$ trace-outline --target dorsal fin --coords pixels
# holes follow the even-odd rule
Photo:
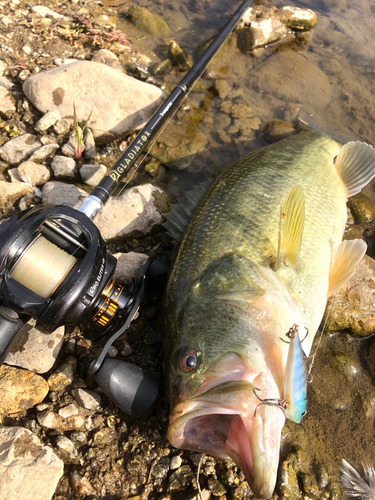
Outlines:
[[[375,175],[375,151],[373,147],[365,143],[357,142],[347,142],[341,149],[336,159],[335,166],[347,189],[347,196],[350,197],[358,193],[362,188],[368,184]]]
[[[189,223],[192,215],[212,181],[209,180],[204,182],[200,183],[191,190],[185,193],[185,195],[181,202],[176,204],[171,205],[171,211],[164,215],[167,220],[168,221],[162,224],[165,228],[168,234],[177,241],[181,241],[182,235]]]
[[[298,184],[290,190],[281,207],[279,225],[279,242],[275,270],[279,269],[282,263],[286,266],[290,265],[296,269],[298,268],[298,263],[305,217],[305,200],[303,190]]]
[[[357,239],[352,240],[343,240],[334,250],[330,269],[328,297],[332,295],[337,290],[353,276],[356,267],[365,254],[367,249],[367,245],[363,240]]]

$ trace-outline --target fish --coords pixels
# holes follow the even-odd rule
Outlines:
[[[343,458],[339,464],[339,468],[341,475],[341,482],[343,490],[348,499],[367,500],[375,500],[375,472],[374,468],[366,464],[362,464],[364,473],[364,478],[345,460]]]
[[[254,151],[229,165],[207,189],[195,210],[186,228],[169,276],[164,297],[164,327],[165,379],[170,408],[167,436],[172,446],[233,460],[242,470],[254,494],[258,497],[268,499],[272,496],[276,483],[282,429],[285,421],[285,412],[273,405],[260,405],[254,389],[258,389],[264,399],[283,399],[289,346],[280,339],[294,325],[299,325],[300,332],[308,328],[309,334],[304,341],[304,352],[308,355],[325,309],[327,298],[352,276],[367,247],[363,240],[342,241],[347,217],[346,200],[361,190],[375,176],[375,152],[372,146],[359,142],[351,142],[343,145],[313,129],[306,129],[279,142]]]

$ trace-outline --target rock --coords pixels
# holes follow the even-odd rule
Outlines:
[[[149,69],[151,74],[154,76],[162,76],[166,74],[172,67],[172,63],[170,59],[165,59],[161,61],[161,62],[153,64]]]
[[[182,462],[182,460],[180,456],[178,455],[176,455],[172,457],[170,463],[170,468],[171,470],[175,470],[177,469],[181,466]]]
[[[310,105],[316,107],[318,102],[321,107],[326,106],[331,100],[331,86],[327,76],[314,64],[302,55],[294,51],[292,52],[276,52],[267,59],[267,64],[261,63],[254,68],[254,75],[255,83],[264,96],[270,94],[275,97],[284,101],[293,103],[297,102],[303,106]]]
[[[46,204],[57,205],[66,205],[74,208],[78,208],[81,204],[83,199],[87,196],[87,193],[81,189],[73,185],[60,182],[52,181],[43,186],[42,195],[42,202]]]
[[[169,45],[169,52],[170,56],[175,63],[179,70],[184,72],[189,70],[192,67],[193,63],[191,56],[174,41],[171,41]]]
[[[0,149],[0,156],[3,160],[12,165],[19,163],[32,153],[38,149],[42,146],[42,144],[37,137],[28,133],[10,140],[3,145]]]
[[[58,436],[56,440],[56,445],[59,450],[62,454],[62,455],[74,460],[78,457],[78,453],[73,442],[68,438],[65,436]]]
[[[73,382],[74,378],[77,361],[75,357],[71,356],[52,374],[51,374],[48,380],[48,384],[51,391],[58,391],[62,390]]]
[[[35,130],[39,132],[48,130],[51,126],[55,125],[56,122],[61,119],[61,116],[58,110],[54,110],[49,112],[48,112],[37,122],[35,126]]]
[[[34,161],[29,160],[22,163],[16,169],[19,179],[24,182],[33,186],[45,184],[50,178],[50,173],[47,167],[34,162]]]
[[[59,416],[64,417],[62,418],[67,418],[73,415],[78,415],[79,413],[79,411],[77,407],[74,403],[71,404],[66,406],[62,408],[58,411]]]
[[[48,383],[41,377],[31,372],[8,366],[2,365],[0,368],[0,415],[6,415],[26,410],[43,401],[49,390]]]
[[[84,141],[80,141],[80,144],[78,141],[77,137],[76,132],[72,132],[74,133],[70,134],[69,141],[65,144],[63,145],[62,150],[63,155],[64,155],[70,158],[75,158],[80,159],[85,148]],[[79,133],[82,133],[82,130],[79,126]]]
[[[220,497],[225,494],[227,490],[226,489],[218,480],[212,477],[211,476],[208,480],[208,486],[213,496]]]
[[[12,209],[16,201],[20,198],[25,195],[34,193],[32,186],[22,183],[15,183],[0,181],[0,216],[6,215],[10,209]]]
[[[44,160],[54,155],[54,154],[59,147],[60,146],[56,143],[50,143],[43,146],[32,154],[29,159],[30,161],[39,162]]]
[[[56,155],[51,163],[51,167],[54,173],[55,177],[60,178],[74,178],[76,171],[76,162],[71,158]]]
[[[327,359],[329,366],[333,369],[338,372],[343,373],[351,380],[354,376],[358,374],[359,368],[355,361],[351,357],[345,353],[337,350],[331,351],[331,350],[327,352]]]
[[[62,460],[56,456],[52,449],[48,446],[43,445],[39,438],[26,428],[16,426],[14,427],[0,427],[0,482],[1,486],[0,495],[1,500],[19,499],[26,500],[50,500],[64,471],[64,464]]]
[[[159,141],[151,148],[151,155],[165,165],[170,168],[181,170],[188,169],[192,164],[195,158],[196,154],[204,150],[204,144],[194,135],[187,135],[171,130],[169,133],[163,134]]]
[[[137,5],[131,5],[127,11],[127,15],[134,24],[140,29],[150,34],[159,36],[168,35],[170,31],[170,25],[159,16],[151,13],[147,8],[141,7]]]
[[[88,410],[96,410],[100,407],[101,399],[100,395],[94,391],[92,391],[85,389],[77,388],[72,391],[72,393],[77,402],[84,408]]]
[[[163,219],[162,214],[168,210],[167,197],[164,191],[157,187],[150,184],[144,184],[127,190],[117,197],[111,197],[107,203],[104,211],[96,217],[96,224],[103,237],[107,241],[112,241],[131,236],[141,235],[143,236],[150,233],[155,227],[161,223]]]
[[[301,472],[299,477],[301,483],[302,489],[307,498],[311,499],[312,500],[317,499],[317,500],[321,498],[319,494],[319,489],[316,482],[315,477],[310,474],[306,474],[308,473]]]
[[[69,479],[71,486],[75,493],[81,496],[87,496],[92,494],[93,493],[93,489],[88,479],[85,477],[77,473],[71,473],[69,477]]]
[[[363,193],[361,192],[349,198],[347,204],[354,218],[355,222],[367,222],[372,221],[375,217],[375,206],[371,199]]]
[[[0,115],[2,115],[6,120],[6,118],[10,118],[12,114],[16,111],[16,107],[13,98],[8,90],[2,86],[0,86]]]
[[[306,9],[293,6],[286,6],[282,8],[277,10],[274,15],[288,27],[294,30],[311,30],[316,26],[317,22],[317,15],[310,9]]]
[[[73,102],[75,103],[78,122],[84,122],[92,113],[87,125],[92,129],[96,141],[104,143],[111,142],[118,137],[140,128],[148,121],[164,99],[164,93],[155,86],[139,81],[103,64],[87,61],[83,61],[62,66],[33,75],[26,80],[23,86],[24,92],[33,104],[43,113],[57,109],[63,118],[71,118],[73,114]],[[75,85],[78,79],[81,84]]]
[[[132,279],[138,277],[148,259],[148,255],[144,254],[132,252],[126,253],[115,253],[114,256],[117,260],[117,263],[114,276],[115,281],[125,285],[129,285],[131,283]]]
[[[96,155],[96,150],[94,137],[92,132],[90,129],[86,129],[85,134],[84,144],[85,148],[84,153],[84,157],[88,159],[94,159]]]
[[[97,186],[99,183],[107,173],[107,169],[106,166],[101,164],[97,165],[87,164],[82,166],[79,171],[79,172],[84,183],[90,186]]]
[[[175,493],[186,490],[188,486],[189,486],[195,481],[195,477],[189,465],[184,465],[172,473],[169,479],[167,487],[167,492],[171,493]]]
[[[54,412],[50,410],[46,410],[38,413],[37,416],[38,423],[42,426],[48,429],[54,429],[60,432],[65,432],[75,430],[84,429],[85,419],[83,415],[73,415],[67,418],[63,418]]]
[[[237,28],[237,41],[238,47],[241,51],[246,53],[255,49],[261,47],[277,42],[281,40],[285,43],[287,41],[293,39],[293,32],[281,21],[271,15],[272,11],[263,6],[257,6],[249,9],[247,12],[253,12],[249,17],[250,20],[243,18],[244,26]]]
[[[16,86],[9,80],[6,78],[2,76],[0,76],[0,87],[2,87],[8,90],[14,90]]]
[[[54,128],[55,132],[59,135],[64,135],[68,134],[69,131],[71,126],[71,121],[70,121],[67,119],[60,119],[55,123]]]
[[[302,495],[300,491],[299,486],[297,475],[299,471],[298,459],[296,455],[291,453],[287,457],[286,459],[282,461],[280,468],[280,484],[279,488],[280,494],[280,499],[283,500],[291,499],[298,500],[302,500]]]
[[[40,15],[42,17],[49,17],[56,20],[64,18],[64,16],[60,14],[59,14],[48,7],[40,5],[36,5],[38,6],[33,6],[31,10],[36,13]]]
[[[8,355],[5,361],[8,365],[17,366],[40,374],[48,372],[54,364],[62,346],[64,337],[64,325],[53,332],[48,334],[42,332],[34,326],[36,321],[30,320],[23,327],[17,337],[16,341]]]
[[[120,62],[118,58],[114,53],[109,50],[105,49],[101,49],[96,52],[93,56],[92,61],[95,62],[105,64],[110,67],[117,69],[122,70],[122,67]]]
[[[356,271],[352,278],[337,291],[328,301],[325,315],[323,321],[326,321],[326,329],[329,331],[349,330],[354,336],[362,337],[374,333],[375,329],[375,311],[374,307],[375,297],[375,261],[366,255],[357,267]]]
[[[273,120],[268,122],[265,127],[263,131],[263,136],[265,140],[269,143],[274,143],[286,138],[288,136],[296,134],[297,132],[293,126],[293,125],[287,122],[280,120]]]

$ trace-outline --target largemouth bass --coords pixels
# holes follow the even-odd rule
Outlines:
[[[309,334],[303,342],[303,349],[307,356],[326,307],[327,297],[349,278],[366,251],[366,245],[362,240],[342,241],[347,216],[346,199],[361,190],[375,176],[375,151],[371,146],[357,142],[348,143],[344,146],[314,130],[309,129],[280,142],[253,152],[229,166],[211,185],[194,215],[181,243],[167,286],[165,300],[165,366],[171,407],[168,437],[173,446],[231,459],[241,468],[256,496],[270,499],[275,486],[279,456],[281,431],[285,420],[284,410],[272,405],[260,404],[256,394],[263,399],[282,400],[289,347],[286,334],[294,324],[303,332],[307,327]]]

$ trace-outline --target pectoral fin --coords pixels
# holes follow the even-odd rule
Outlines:
[[[368,184],[375,175],[375,151],[373,147],[367,144],[359,142],[347,142],[341,149],[336,159],[335,166],[347,189],[347,196],[350,197],[358,193],[362,188]]]
[[[331,265],[329,279],[329,284],[328,297],[330,296],[352,277],[355,271],[357,265],[366,253],[367,245],[363,240],[357,239],[352,240],[343,240],[334,250]]]
[[[287,195],[281,207],[279,226],[279,241],[276,265],[276,270],[280,268],[281,264],[294,267],[296,270],[298,267],[299,255],[302,242],[302,238],[305,216],[305,200],[303,190],[298,184]]]

